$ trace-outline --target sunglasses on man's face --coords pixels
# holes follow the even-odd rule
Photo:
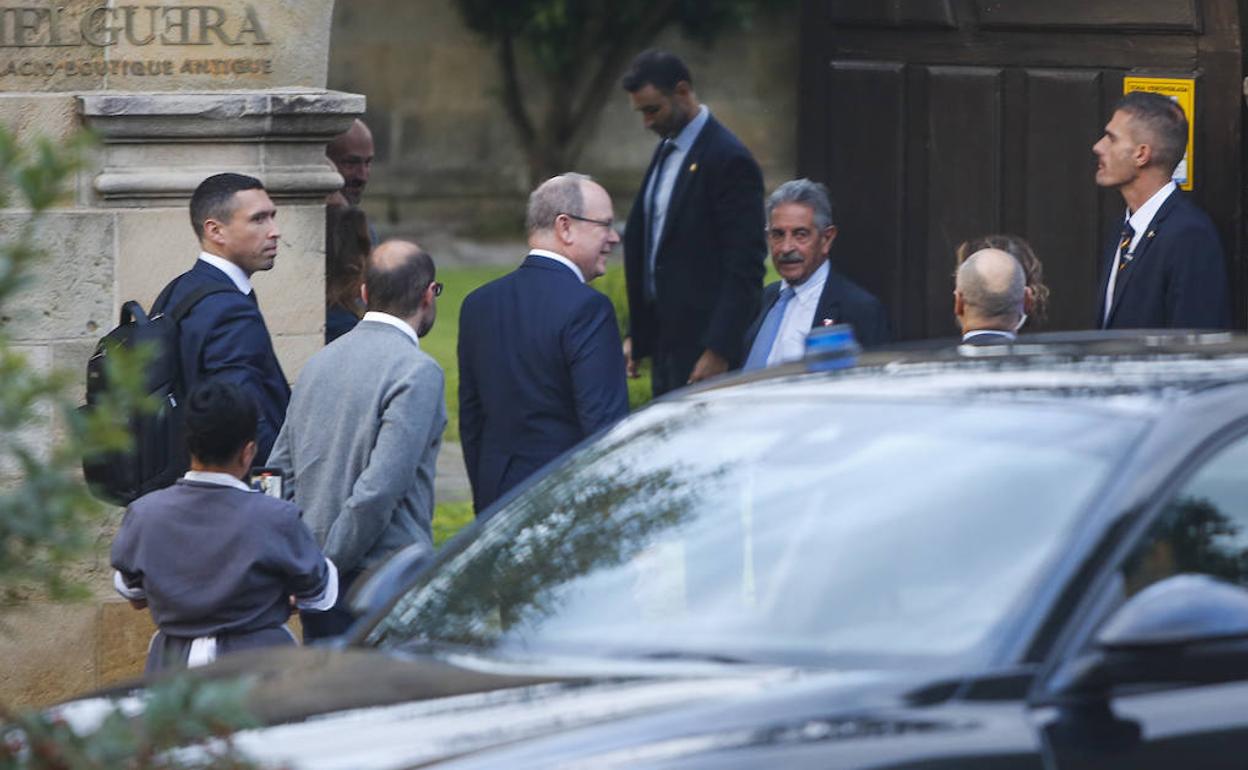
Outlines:
[[[444,286],[441,282],[434,281],[430,285],[433,291],[434,296],[437,297],[441,295],[443,291]]]

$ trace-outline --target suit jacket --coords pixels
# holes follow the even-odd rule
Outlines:
[[[284,469],[288,487],[317,540],[345,575],[371,566],[414,542],[433,548],[432,523],[436,461],[447,420],[444,393],[444,376],[440,366],[400,329],[380,321],[366,320],[314,355],[303,368],[269,464]]]
[[[544,256],[529,255],[518,269],[470,293],[461,308],[458,348],[461,440],[477,513],[481,512],[497,498],[581,440],[625,416],[629,412],[624,365],[616,316],[608,297],[580,282],[568,267]]]
[[[835,324],[847,323],[853,326],[855,338],[865,348],[891,343],[891,328],[885,309],[876,297],[829,266],[827,277],[818,301],[812,323],[812,329],[824,326],[824,321],[828,320]],[[762,307],[748,328],[744,338],[744,349],[747,355],[752,346],[767,313],[777,300],[782,287],[782,281],[775,281],[763,289]]]
[[[210,295],[199,301],[181,323],[179,337],[181,367],[186,393],[207,379],[237,384],[254,397],[259,413],[256,466],[263,465],[267,459],[284,418],[290,395],[290,389],[273,348],[271,339],[255,297],[235,292],[223,292]],[[183,297],[200,286],[222,283],[235,287],[226,273],[198,258],[193,267],[174,281],[162,307],[154,307],[152,311],[173,309]]]
[[[1133,259],[1118,272],[1108,322],[1104,322],[1104,305],[1110,270],[1116,258],[1121,226],[1115,228],[1099,263],[1099,282],[1096,324],[1098,328],[1228,328],[1231,324],[1230,300],[1224,255],[1217,232],[1208,216],[1181,191],[1176,190],[1163,203],[1136,247]]]
[[[629,215],[624,237],[624,253],[633,355],[638,359],[655,354],[696,355],[709,348],[727,359],[732,367],[743,361],[742,335],[757,311],[767,249],[764,235],[763,184],[760,168],[744,145],[711,115],[691,147],[676,178],[655,260],[656,303],[645,299],[645,194],[658,159],[657,148]]]

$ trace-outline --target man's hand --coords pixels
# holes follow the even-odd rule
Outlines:
[[[638,365],[632,356],[632,350],[631,337],[626,337],[623,341],[623,354],[626,365],[626,374],[628,378],[634,379],[639,377]]]
[[[708,348],[703,353],[696,362],[687,384],[692,384],[728,371],[728,361]]]

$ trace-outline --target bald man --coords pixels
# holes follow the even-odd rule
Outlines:
[[[282,469],[287,486],[319,544],[340,569],[340,597],[346,596],[352,583],[363,571],[396,551],[418,542],[433,551],[431,524],[436,460],[446,422],[443,371],[421,348],[419,339],[432,328],[436,315],[436,298],[441,292],[432,258],[414,243],[387,240],[370,255],[361,294],[368,310],[358,325],[314,355],[305,366],[295,386],[286,420],[268,464]],[[329,612],[303,615],[304,640],[344,634],[353,619],[341,601]]]
[[[341,193],[349,205],[359,206],[370,176],[375,152],[374,143],[371,131],[362,120],[356,119],[348,130],[331,141],[326,148],[326,154],[344,179],[344,184]]]
[[[974,253],[964,261],[957,271],[954,295],[954,313],[961,327],[963,344],[992,345],[1012,342],[1025,319],[1024,306],[1027,289],[1024,272],[1016,259],[1007,252],[995,249],[985,249]]]

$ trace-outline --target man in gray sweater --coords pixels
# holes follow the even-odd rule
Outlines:
[[[331,612],[302,614],[305,641],[344,634],[353,619],[344,604],[352,583],[362,572],[408,544],[423,543],[432,551],[433,485],[437,455],[446,421],[443,372],[417,341],[431,329],[436,315],[436,297],[441,291],[431,257],[412,242],[389,241],[380,245],[369,258],[362,295],[368,309],[360,324],[309,359],[294,388],[286,420],[267,465],[282,469],[288,491],[304,513],[304,521],[340,571],[340,600]]]

